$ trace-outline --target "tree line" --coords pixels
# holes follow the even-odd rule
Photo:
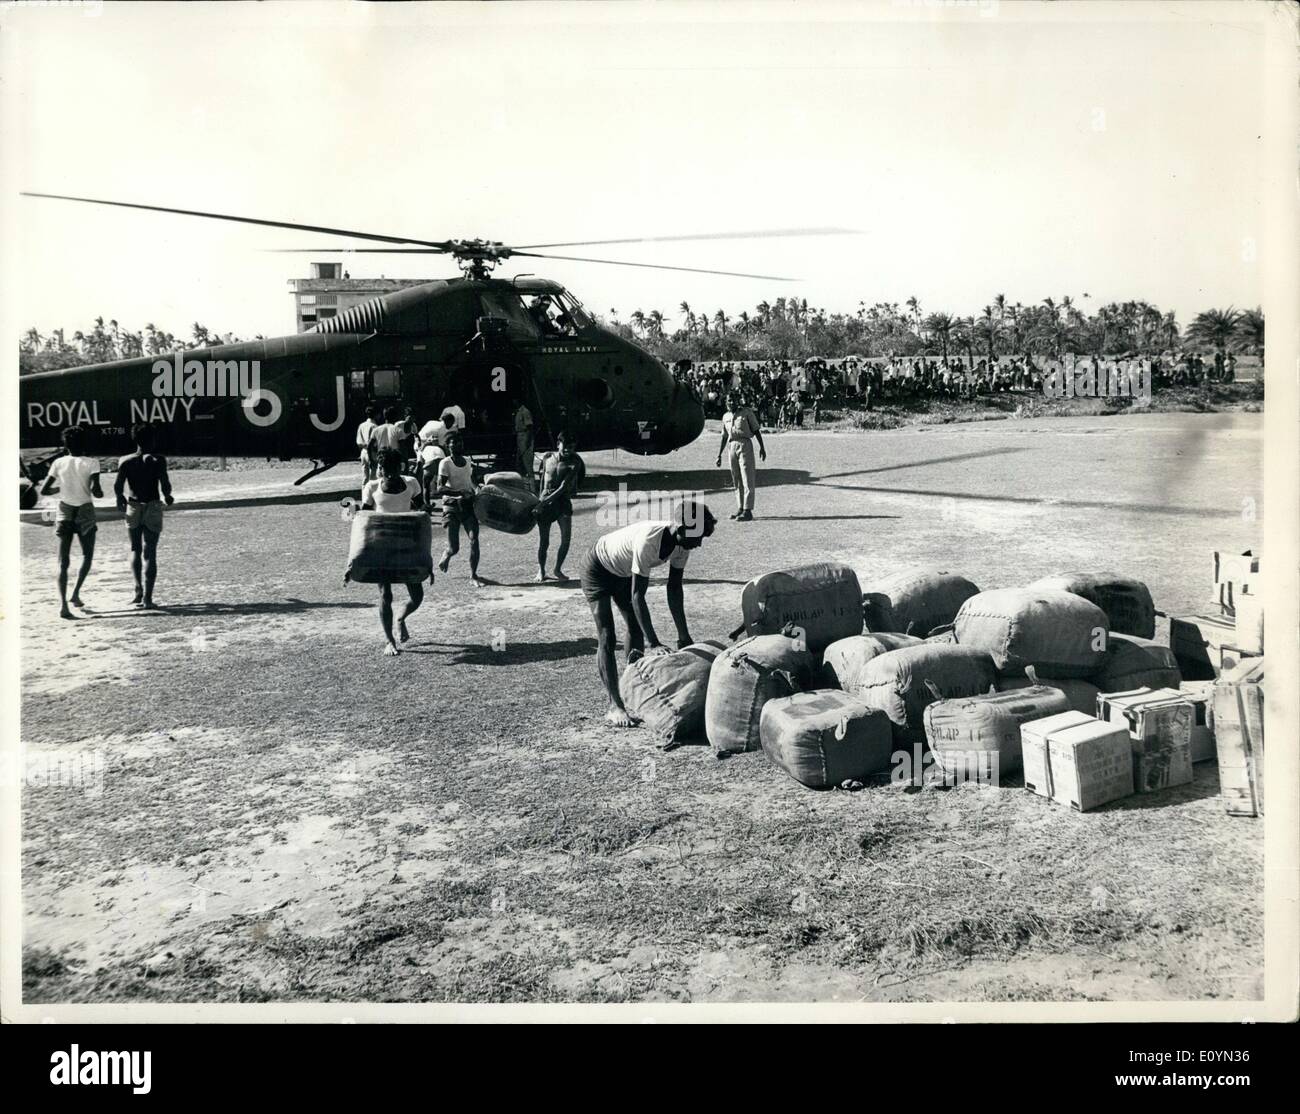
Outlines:
[[[1000,293],[978,315],[958,316],[943,312],[924,312],[916,296],[903,303],[860,303],[855,313],[830,313],[801,299],[781,297],[735,313],[701,311],[682,300],[679,325],[672,327],[663,311],[638,309],[623,320],[615,308],[600,320],[608,327],[641,344],[663,360],[797,359],[806,357],[963,355],[972,360],[1007,355],[1036,355],[1059,358],[1066,353],[1105,355],[1146,354],[1182,350],[1214,350],[1263,355],[1265,319],[1261,309],[1208,309],[1182,330],[1173,314],[1144,301],[1112,302],[1086,314],[1070,295],[1032,305],[1010,302]],[[216,333],[196,321],[185,338],[148,324],[136,332],[98,316],[90,329],[67,336],[63,328],[44,334],[31,327],[20,340],[20,374],[161,354],[240,341],[234,333]]]
[[[635,311],[624,321],[615,308],[602,320],[607,326],[644,345],[664,360],[796,359],[806,357],[962,355],[971,360],[1007,355],[1059,357],[1069,352],[1105,356],[1209,349],[1263,355],[1264,317],[1261,309],[1209,309],[1200,314],[1183,330],[1172,313],[1144,301],[1112,302],[1086,314],[1070,295],[1032,305],[1010,302],[1000,293],[978,315],[960,316],[942,312],[925,312],[916,296],[903,303],[860,303],[855,313],[830,313],[801,299],[779,298],[736,313],[699,311],[684,300],[679,304],[680,326],[672,329],[662,310]]]
[[[192,324],[189,337],[179,337],[150,323],[135,332],[120,325],[118,320],[96,317],[90,330],[75,330],[70,339],[62,327],[44,335],[35,327],[29,328],[22,336],[19,344],[20,374],[25,374],[162,354],[237,342],[243,338],[231,333],[217,333],[198,322]],[[266,339],[260,335],[253,339]]]

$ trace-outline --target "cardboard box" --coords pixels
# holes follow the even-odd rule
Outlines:
[[[1190,615],[1170,618],[1170,643],[1184,680],[1214,680],[1221,672],[1235,667],[1246,655],[1240,646],[1234,617],[1222,615]]]
[[[1184,682],[1178,691],[1193,705],[1194,718],[1191,730],[1191,756],[1193,764],[1216,759],[1213,712],[1214,682],[1203,681],[1199,682]]]
[[[1025,783],[1028,790],[1083,812],[1131,795],[1133,791],[1132,742],[1124,726],[1106,723],[1077,711],[1070,711],[1022,724],[1021,730]]]
[[[1227,614],[1234,614],[1241,596],[1258,596],[1259,586],[1260,558],[1249,551],[1239,555],[1215,550],[1212,555],[1213,567],[1213,590],[1220,609]]]
[[[1098,694],[1098,718],[1127,727],[1133,745],[1134,785],[1136,793],[1149,793],[1190,783],[1192,779],[1191,730],[1195,715],[1192,705],[1177,689],[1141,689],[1120,693]]]
[[[1214,726],[1220,778],[1220,792],[1229,815],[1256,816],[1264,813],[1263,773],[1264,759],[1264,658],[1247,661],[1221,679],[1214,687]]]

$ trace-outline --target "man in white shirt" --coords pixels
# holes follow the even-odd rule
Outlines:
[[[359,458],[363,468],[363,486],[377,477],[377,470],[372,445],[378,412],[376,407],[368,406],[366,412],[366,418],[359,424],[356,434],[356,442],[359,452]]]
[[[766,460],[766,452],[758,419],[749,407],[741,405],[739,396],[733,393],[728,399],[729,407],[722,420],[722,436],[717,455],[717,466],[721,466],[723,449],[728,447],[730,471],[737,498],[737,511],[728,517],[740,521],[751,521],[753,517],[754,491],[756,484],[756,467],[752,440],[757,439],[761,460]]]
[[[618,605],[627,631],[627,665],[637,660],[645,653],[666,653],[655,632],[645,597],[651,570],[662,565],[669,565],[667,596],[670,613],[676,626],[678,649],[692,644],[684,612],[683,575],[689,551],[699,547],[714,530],[716,519],[701,498],[687,494],[675,505],[673,519],[634,523],[601,536],[588,554],[579,579],[598,631],[598,672],[608,698],[607,722],[616,726],[632,726],[633,722],[621,699],[615,653],[615,630],[612,605]]]
[[[100,463],[98,459],[82,455],[85,441],[84,431],[78,426],[71,426],[62,433],[63,444],[68,454],[53,461],[40,491],[41,495],[60,494],[55,530],[59,543],[58,587],[61,601],[60,616],[64,619],[76,619],[68,605],[67,585],[73,536],[78,539],[82,553],[82,562],[70,601],[79,608],[84,607],[80,592],[92,564],[97,533],[97,524],[93,497],[104,497],[99,479]]]
[[[373,432],[373,438],[378,450],[391,449],[400,453],[400,442],[404,434],[401,423],[401,413],[398,407],[391,405],[384,410],[385,423],[377,426]]]

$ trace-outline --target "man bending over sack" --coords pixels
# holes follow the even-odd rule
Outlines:
[[[668,604],[677,632],[677,648],[692,644],[684,612],[683,574],[689,551],[698,547],[715,529],[716,520],[703,500],[688,495],[676,504],[672,520],[635,523],[601,536],[588,554],[579,578],[598,630],[598,671],[610,705],[605,719],[614,726],[630,726],[634,723],[621,700],[615,656],[615,631],[611,603],[619,607],[627,632],[627,664],[631,664],[647,652],[666,652],[654,630],[645,597],[651,570],[666,563],[670,566],[667,593]]]
[[[378,458],[380,477],[365,484],[362,493],[362,509],[390,513],[400,513],[423,509],[423,497],[419,481],[401,472],[402,460],[400,453],[395,448],[386,448],[379,451]],[[384,651],[386,656],[396,656],[400,651],[393,635],[392,585],[388,582],[380,582],[380,620],[387,644]],[[423,602],[423,585],[419,583],[406,583],[409,598],[397,618],[399,638],[402,644],[410,640],[406,620]],[[431,571],[429,578],[430,585],[434,584],[434,575]]]

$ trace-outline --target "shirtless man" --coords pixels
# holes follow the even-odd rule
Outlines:
[[[684,612],[683,572],[690,550],[698,548],[715,529],[716,521],[703,500],[685,495],[675,507],[672,519],[629,524],[602,536],[590,550],[579,578],[598,631],[598,672],[608,699],[607,722],[615,726],[631,726],[634,722],[621,700],[615,653],[615,630],[612,607],[617,604],[627,631],[627,664],[637,661],[644,653],[667,653],[657,638],[645,598],[651,570],[666,563],[670,566],[666,600],[677,631],[677,648],[692,644]]]
[[[99,478],[100,464],[98,459],[82,455],[86,435],[80,426],[71,426],[63,431],[62,438],[67,455],[54,460],[40,491],[41,495],[60,494],[55,531],[59,543],[57,580],[61,603],[60,618],[71,620],[77,618],[68,607],[67,585],[73,536],[78,539],[82,553],[82,561],[71,598],[72,605],[84,607],[80,593],[93,561],[97,531],[96,515],[92,497],[103,497]]]
[[[146,609],[155,609],[153,594],[157,573],[157,548],[163,524],[163,500],[169,507],[174,501],[165,458],[155,453],[156,433],[154,426],[140,422],[132,430],[136,451],[120,459],[114,489],[118,509],[125,512],[128,535],[132,553],[131,567],[135,585],[134,606]]]
[[[438,462],[437,481],[434,494],[443,498],[443,522],[447,535],[447,544],[438,566],[439,570],[446,574],[452,557],[458,553],[460,531],[463,527],[470,540],[470,566],[472,582],[476,588],[484,585],[477,573],[480,554],[479,525],[474,509],[474,499],[477,489],[473,479],[471,461],[463,455],[463,437],[458,430],[448,435],[447,444],[448,456]]]
[[[384,513],[398,513],[422,509],[424,505],[423,495],[419,482],[413,477],[402,473],[403,460],[397,449],[384,449],[379,452],[380,477],[367,483],[362,491],[362,510],[378,510]],[[392,583],[380,582],[380,619],[386,642],[384,652],[385,656],[395,656],[401,653],[393,633]],[[423,600],[423,585],[419,583],[405,583],[409,598],[397,618],[398,635],[402,644],[410,640],[406,622],[407,618],[419,608]],[[429,583],[434,584],[434,573],[430,572]]]
[[[543,467],[542,493],[538,509],[538,582],[547,581],[546,564],[552,523],[558,524],[560,541],[555,560],[554,578],[562,582],[570,579],[562,569],[570,547],[573,508],[571,500],[585,476],[585,464],[577,453],[574,437],[565,430],[557,434],[557,451],[546,457]]]

